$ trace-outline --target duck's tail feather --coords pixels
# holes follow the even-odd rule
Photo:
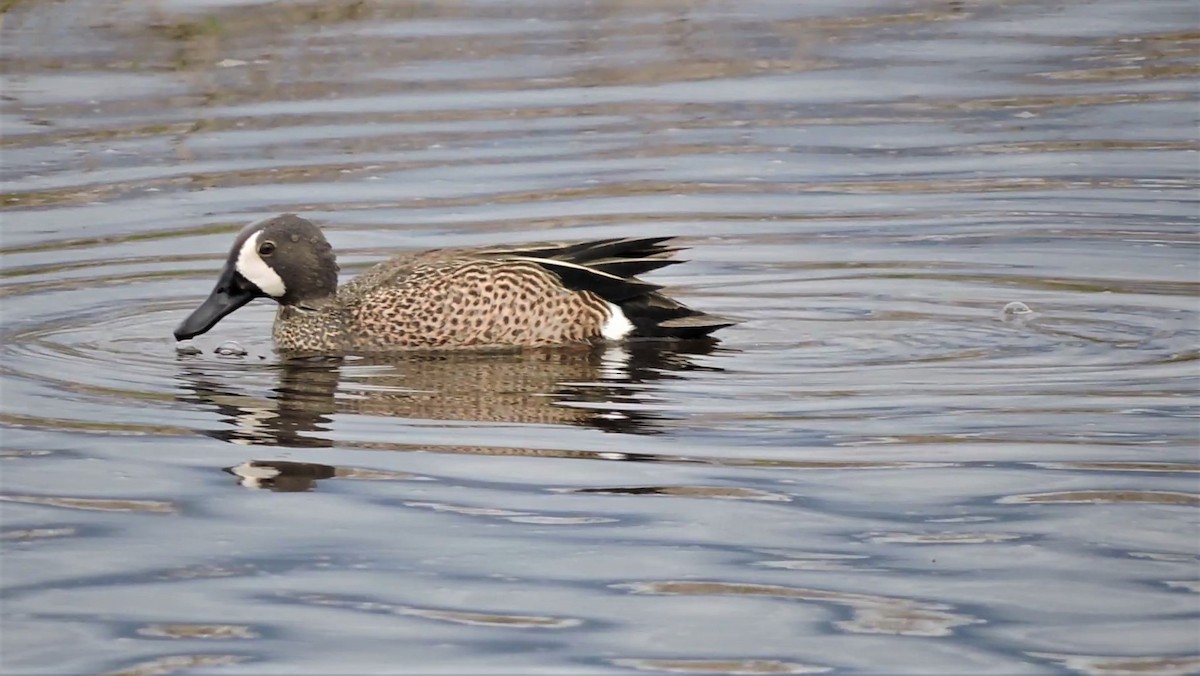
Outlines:
[[[682,262],[669,257],[682,249],[666,245],[671,237],[604,239],[603,240],[570,244],[539,245],[505,252],[507,257],[536,263],[559,277],[567,288],[590,292],[619,307],[634,327],[633,337],[692,339],[704,337],[719,329],[736,324],[736,320],[695,310],[661,293],[662,286],[640,280],[638,275]]]
[[[634,337],[692,339],[705,337],[717,330],[736,324],[736,320],[695,310],[656,291],[653,291],[617,304],[635,328]]]

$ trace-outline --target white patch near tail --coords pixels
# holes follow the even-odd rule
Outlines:
[[[276,298],[282,297],[286,292],[286,286],[280,277],[261,257],[258,253],[258,243],[262,234],[261,230],[250,237],[243,243],[236,262],[236,270],[266,294]]]
[[[254,465],[253,462],[246,462],[235,467],[229,468],[229,471],[238,477],[239,482],[242,486],[250,488],[260,488],[265,487],[266,483],[275,478],[281,474],[280,470],[268,466]]]
[[[615,304],[611,303],[607,303],[610,315],[601,328],[601,333],[604,338],[608,340],[617,341],[626,337],[635,329],[634,325],[630,322],[621,308]]]

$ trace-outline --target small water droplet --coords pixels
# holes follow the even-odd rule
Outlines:
[[[1031,319],[1035,313],[1025,303],[1018,301],[1014,301],[1005,305],[1001,312],[1001,319],[1006,322],[1016,322],[1023,323]]]
[[[214,353],[220,356],[235,357],[242,357],[247,355],[248,351],[246,350],[235,341],[228,341],[218,346],[214,351]]]
[[[1018,301],[1014,301],[1005,305],[1002,311],[1004,315],[1013,315],[1030,314],[1033,312],[1025,303]]]
[[[175,346],[177,355],[190,356],[201,354],[203,352],[197,346],[188,344],[190,345]]]

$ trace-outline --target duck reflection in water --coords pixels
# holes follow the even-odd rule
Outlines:
[[[665,429],[668,415],[652,406],[653,382],[685,377],[685,371],[721,369],[697,364],[695,358],[715,351],[715,341],[699,341],[649,341],[583,348],[548,348],[501,353],[435,353],[343,358],[291,359],[268,365],[246,361],[212,360],[202,356],[180,356],[180,401],[216,409],[226,426],[202,433],[235,444],[304,448],[341,447],[362,450],[418,451],[429,448],[420,444],[335,439],[332,426],[335,413],[401,419],[578,426],[629,434],[657,434]],[[282,490],[308,490],[316,480],[336,476],[336,468],[320,465],[255,461],[227,469],[245,485]],[[438,452],[653,461],[656,457],[634,454],[480,446],[438,447]],[[260,395],[238,390],[230,382],[247,380],[247,373],[276,375]]]

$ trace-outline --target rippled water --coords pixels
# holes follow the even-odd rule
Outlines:
[[[2,439],[2,667],[8,673],[718,672],[1181,673],[1200,671],[1200,406],[1200,239],[1197,232],[1197,16],[1193,2],[454,2],[26,2],[2,3]],[[286,210],[321,221],[351,274],[399,249],[653,234],[682,236],[691,262],[653,274],[688,304],[745,319],[710,350],[642,345],[594,351],[285,363],[271,351],[267,303],[244,308],[180,353],[169,332],[206,293],[240,224]],[[231,339],[248,353],[220,354]]]

